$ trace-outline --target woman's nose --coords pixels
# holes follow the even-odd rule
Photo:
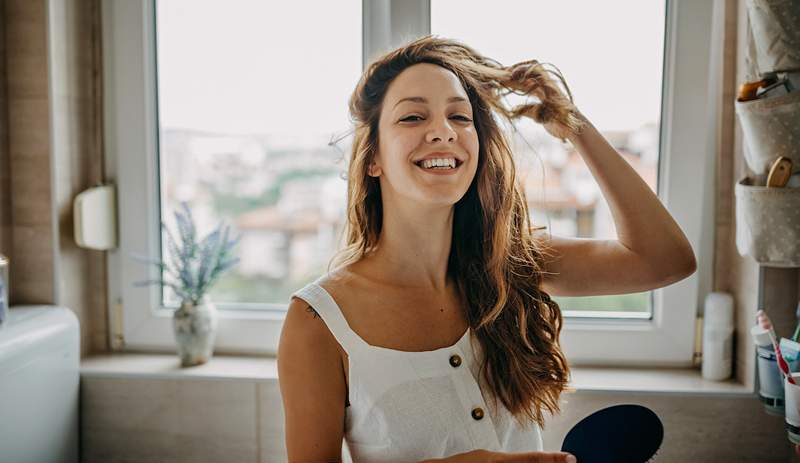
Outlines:
[[[446,118],[444,119],[437,119],[431,122],[431,125],[426,135],[426,142],[440,142],[444,140],[451,142],[456,141],[456,133],[448,122]]]

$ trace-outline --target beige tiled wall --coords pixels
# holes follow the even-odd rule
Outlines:
[[[11,207],[11,303],[51,303],[55,301],[54,273],[54,219],[51,207],[52,195],[51,180],[49,109],[50,104],[47,68],[47,26],[45,1],[5,0],[5,7],[7,111],[8,144],[10,180],[8,184]]]
[[[72,202],[76,194],[103,179],[99,79],[99,0],[5,0],[2,4],[5,57],[1,75],[8,85],[1,114],[6,115],[7,141],[0,150],[0,190],[3,200],[0,204],[0,247],[11,256],[12,304],[49,303],[63,305],[75,311],[81,323],[82,353],[106,350],[105,262],[103,253],[78,248],[73,237]]]
[[[83,379],[81,389],[82,437],[83,461],[104,463],[165,461],[275,463],[286,461],[283,425],[284,416],[277,381],[154,379],[119,379],[93,377]],[[545,450],[558,450],[569,428],[591,412],[617,403],[635,403],[649,407],[661,417],[665,429],[664,442],[654,461],[665,463],[701,462],[708,463],[724,462],[783,463],[794,461],[792,448],[786,439],[782,419],[764,413],[759,402],[750,396],[712,397],[697,395],[661,395],[581,392],[563,394],[562,415],[547,421],[543,434]]]
[[[11,221],[11,206],[9,185],[10,181],[8,144],[7,135],[7,105],[6,78],[6,59],[5,32],[6,28],[4,0],[0,0],[0,253],[10,257],[11,249],[11,237],[10,233]]]
[[[284,418],[276,382],[233,380],[163,379],[129,379],[90,378],[82,381],[81,396],[83,462],[90,463],[181,461],[197,463],[218,462],[278,463],[286,460],[284,437],[282,430]]]

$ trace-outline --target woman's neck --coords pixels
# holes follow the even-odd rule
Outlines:
[[[373,276],[390,281],[399,286],[422,288],[438,291],[443,290],[447,287],[447,270],[452,240],[453,216],[453,206],[423,209],[417,205],[402,207],[392,204],[390,208],[384,208],[381,234],[377,248],[368,259],[379,274]]]

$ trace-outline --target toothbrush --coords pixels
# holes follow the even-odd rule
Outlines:
[[[800,337],[800,303],[799,301],[796,310],[796,316],[798,320],[798,323],[794,333],[791,340],[797,342]]]
[[[788,365],[782,355],[776,336],[775,332],[770,320],[765,311],[762,309],[757,312],[757,317],[759,325],[764,329],[768,331],[771,341],[772,341],[774,350],[777,357],[777,361],[781,371],[789,383],[796,384],[796,382],[792,376]]]

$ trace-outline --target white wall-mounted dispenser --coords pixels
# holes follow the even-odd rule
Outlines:
[[[115,189],[113,185],[102,185],[85,190],[76,196],[73,205],[74,231],[75,241],[80,247],[98,250],[111,250],[117,246],[116,201]]]

